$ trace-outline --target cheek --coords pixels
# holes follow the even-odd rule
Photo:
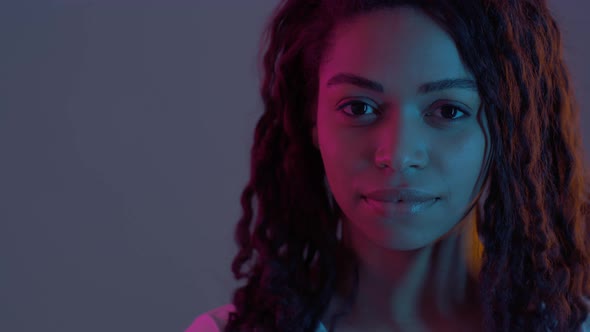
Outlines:
[[[360,146],[360,142],[359,137],[355,137],[353,132],[345,130],[332,123],[324,123],[318,134],[320,148],[326,169],[330,164],[331,168],[342,170],[355,162],[353,161],[361,156],[357,152]]]
[[[441,174],[442,178],[453,192],[453,196],[457,198],[461,197],[461,200],[468,200],[470,195],[474,189],[480,170],[483,165],[483,161],[485,146],[483,135],[473,134],[475,135],[461,135],[464,137],[456,137],[451,141],[440,141],[438,159],[441,163],[444,174]]]
[[[479,130],[472,129],[470,130],[465,130],[454,135],[437,139],[438,148],[443,151],[446,158],[449,164],[453,164],[455,166],[463,166],[460,168],[470,167],[470,169],[477,164],[481,164],[485,147],[485,143],[483,133]]]
[[[322,156],[327,177],[329,182],[330,188],[341,204],[348,200],[354,191],[354,183],[358,176],[359,165],[362,160],[358,147],[353,146],[347,139],[338,136],[338,133],[330,136],[326,136],[322,142],[321,151]]]
[[[324,163],[325,170],[331,185],[335,191],[338,188],[344,189],[350,185],[350,181],[353,177],[353,172],[352,165],[354,165],[354,157],[348,150],[343,148],[337,144],[333,144],[329,147],[326,146],[325,151],[322,151],[322,155]]]

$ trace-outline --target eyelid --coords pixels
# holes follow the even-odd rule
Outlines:
[[[438,102],[433,103],[431,109],[437,110],[445,106],[455,108],[459,111],[465,115],[455,119],[456,120],[470,116],[472,114],[468,111],[467,111],[465,106],[458,105],[457,103],[452,102],[443,100]],[[448,120],[451,121],[455,121],[453,120]]]
[[[341,110],[348,106],[356,104],[362,104],[370,107],[374,110],[374,114],[378,115],[381,113],[379,107],[358,99],[352,99],[354,100],[349,100],[342,104],[337,107],[337,110],[344,113],[345,115],[354,118],[362,117],[367,115],[354,115],[347,112],[344,112]]]
[[[440,100],[435,102],[430,105],[429,109],[437,110],[445,106],[455,108],[464,115],[454,119],[447,119],[443,117],[438,117],[445,121],[450,122],[457,121],[461,119],[469,117],[471,114],[466,109],[466,107],[458,105],[456,103],[444,100]],[[380,115],[381,111],[378,106],[374,106],[362,100],[357,99],[353,99],[348,101],[337,107],[337,110],[343,112],[345,115],[354,119],[362,117],[367,115],[354,115],[347,112],[344,112],[341,110],[350,105],[357,104],[362,104],[371,107],[376,111],[372,112],[376,115]],[[434,111],[428,111],[427,114],[432,114]]]

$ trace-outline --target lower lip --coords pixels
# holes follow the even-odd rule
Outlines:
[[[416,215],[422,213],[427,210],[439,201],[439,199],[434,199],[427,201],[417,203],[415,202],[410,203],[408,202],[399,202],[380,201],[371,199],[365,197],[364,199],[373,210],[382,215]]]

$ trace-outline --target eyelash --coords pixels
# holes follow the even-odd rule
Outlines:
[[[368,106],[376,111],[374,113],[378,115],[382,113],[378,108],[374,107],[369,104],[359,100],[353,100],[342,105],[337,108],[337,110],[343,112],[345,115],[354,119],[362,117],[364,115],[356,115],[341,111],[346,107],[352,105],[357,105],[359,104]],[[464,115],[458,118],[451,119],[447,119],[442,117],[444,122],[453,122],[469,116],[469,113],[464,110],[460,107],[453,104],[444,104],[436,108],[439,109],[445,107],[449,107],[458,111],[464,114]]]

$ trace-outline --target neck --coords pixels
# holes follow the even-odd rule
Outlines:
[[[357,296],[347,320],[350,325],[369,327],[386,326],[426,326],[432,323],[447,320],[462,319],[468,309],[474,309],[478,293],[473,283],[478,269],[477,254],[481,251],[473,237],[475,233],[475,213],[470,213],[455,230],[431,245],[411,251],[391,250],[377,245],[365,237],[360,231],[346,230],[344,240],[357,254],[359,266],[359,282]]]

